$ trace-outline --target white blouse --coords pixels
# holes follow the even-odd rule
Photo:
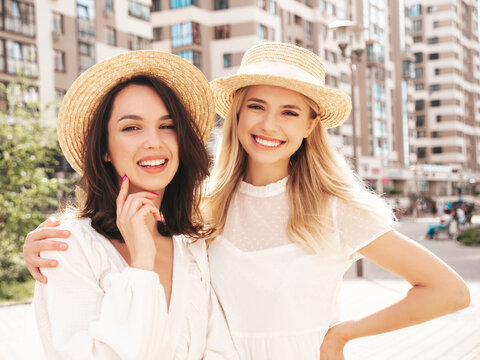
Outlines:
[[[337,297],[344,273],[359,255],[356,251],[390,230],[392,224],[386,224],[340,200],[331,199],[331,217],[325,220],[332,228],[329,240],[336,249],[319,255],[291,241],[286,232],[289,208],[286,186],[288,177],[278,182],[262,187],[258,187],[242,182],[230,205],[223,234],[210,245],[208,250],[212,285],[223,309],[236,347],[241,359],[286,359],[318,360],[324,335],[337,319]]]
[[[202,240],[189,245],[183,236],[174,237],[174,255],[171,302],[168,311],[164,290],[156,273],[138,269],[130,268],[109,240],[96,232],[90,225],[90,218],[62,221],[61,228],[68,229],[72,235],[68,238],[69,249],[64,252],[43,252],[40,256],[58,260],[59,264],[57,268],[42,268],[42,273],[48,277],[48,284],[37,283],[33,303],[38,331],[47,359],[179,359],[183,360],[214,359],[233,359],[237,358],[224,318],[210,284],[205,244]]]

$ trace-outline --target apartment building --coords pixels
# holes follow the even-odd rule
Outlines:
[[[433,164],[444,171],[456,174],[451,186],[459,192],[478,182],[477,175],[480,169],[479,144],[480,104],[479,100],[480,68],[478,29],[478,3],[473,0],[454,0],[416,1],[408,0],[408,15],[412,22],[413,50],[414,56],[415,120],[417,139],[417,164]],[[438,189],[445,184],[438,183],[436,189],[429,189],[434,192],[453,191],[450,189]]]
[[[235,73],[246,49],[262,41],[280,41],[297,44],[319,54],[327,68],[326,85],[354,95],[354,115],[341,127],[329,130],[334,143],[356,166],[361,176],[380,192],[399,189],[405,194],[433,189],[435,193],[451,193],[476,177],[478,170],[478,125],[479,67],[477,27],[477,6],[474,0],[406,0],[228,0],[2,0],[0,4],[0,81],[6,82],[20,71],[38,81],[38,88],[32,87],[25,96],[47,103],[60,99],[77,76],[96,62],[125,51],[151,48],[171,52],[189,60],[198,67],[211,79]],[[364,29],[359,43],[350,39],[343,57],[339,47],[339,33],[329,26],[336,20],[351,20]],[[364,49],[358,59],[351,56],[352,50]],[[55,121],[54,110],[48,117],[53,125]],[[357,161],[352,160],[356,151]]]
[[[30,87],[24,97],[28,100],[39,100],[44,105],[57,101],[62,97],[71,84],[80,73],[99,61],[125,51],[151,48],[152,28],[150,21],[151,0],[42,0],[1,0],[0,5],[0,81],[7,83],[21,73],[38,85]],[[55,126],[55,109],[51,108],[46,114],[45,120]]]
[[[5,84],[13,81],[19,73],[26,78],[35,81],[38,79],[39,72],[38,63],[38,49],[36,41],[37,31],[37,24],[34,0],[30,0],[21,2],[9,0],[0,1],[0,81]],[[37,89],[32,86],[24,92],[23,97],[29,101],[37,101],[39,97]],[[4,110],[6,105],[6,101],[2,99],[0,107]]]

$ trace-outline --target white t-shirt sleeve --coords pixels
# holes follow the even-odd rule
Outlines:
[[[94,241],[94,233],[85,229],[84,226],[73,221],[63,227],[71,231],[68,250],[64,252],[42,252],[42,257],[56,259],[59,264],[56,268],[42,269],[42,273],[48,277],[48,284],[37,283],[35,290],[34,305],[40,337],[48,359],[150,359],[157,358],[167,346],[168,333],[167,310],[165,295],[157,275],[153,272],[130,268],[126,268],[119,272],[110,272],[112,264],[104,247]]]
[[[393,229],[394,221],[359,208],[352,205],[341,199],[335,198],[332,201],[334,209],[334,220],[336,231],[337,232],[342,250],[351,260],[356,260],[362,257],[357,251]]]

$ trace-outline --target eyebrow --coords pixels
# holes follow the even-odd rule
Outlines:
[[[281,107],[289,109],[295,109],[301,111],[303,110],[298,106],[296,105],[284,105]],[[255,98],[250,98],[246,101],[252,101],[264,104],[267,104],[267,102],[261,99]]]
[[[126,114],[128,115],[123,115],[123,116],[119,118],[117,122],[119,122],[126,119],[141,120],[143,120],[144,119],[140,116],[132,114]],[[170,113],[159,118],[159,120],[167,120],[172,119]]]

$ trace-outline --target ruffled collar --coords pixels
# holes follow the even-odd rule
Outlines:
[[[241,182],[239,186],[239,191],[240,193],[255,197],[270,197],[286,192],[286,185],[288,180],[288,176],[276,182],[268,184],[264,186],[255,186],[244,181]]]

